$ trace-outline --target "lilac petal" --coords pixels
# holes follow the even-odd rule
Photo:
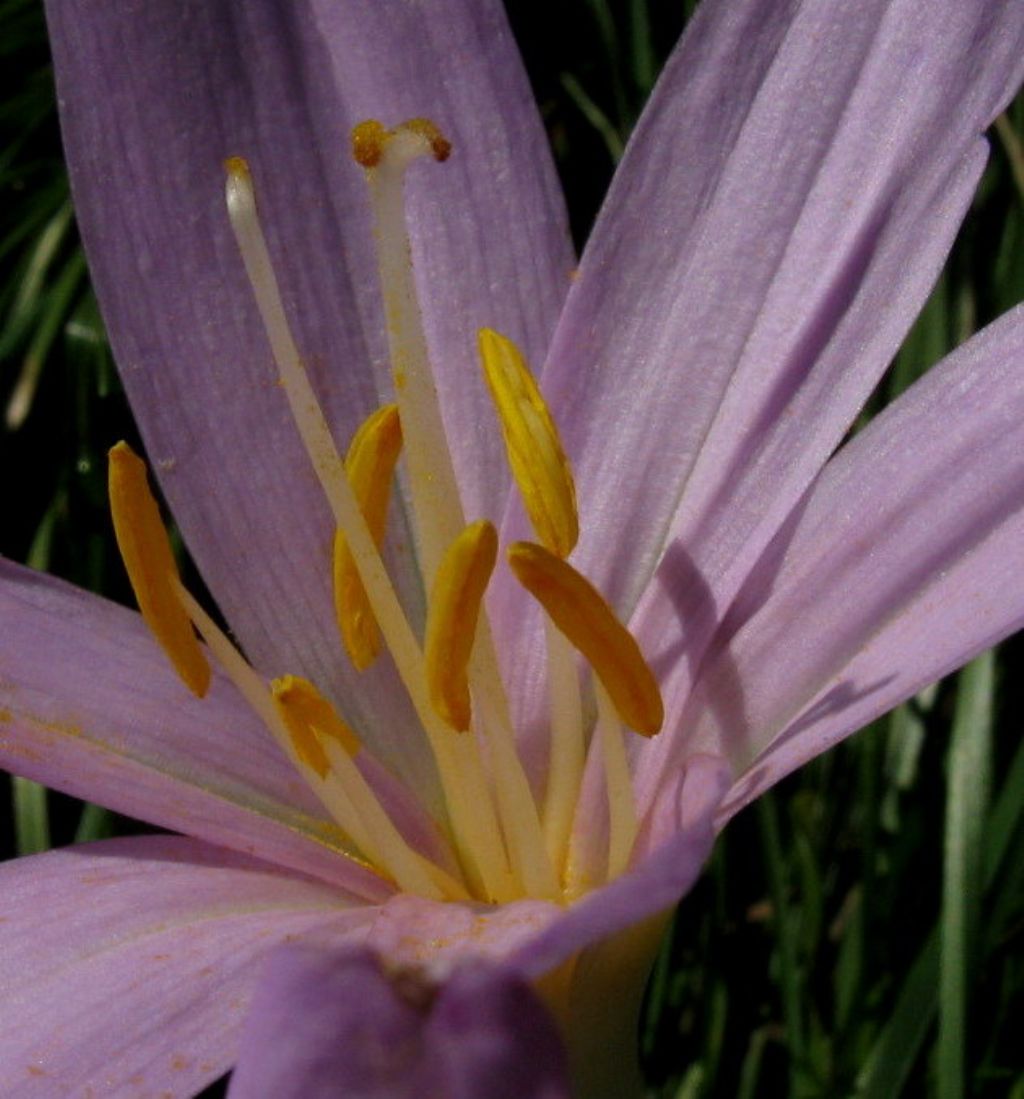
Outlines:
[[[223,850],[179,837],[149,837],[106,841],[5,863],[1,871],[5,918],[0,923],[0,986],[5,990],[0,1011],[0,1091],[7,1096],[193,1094],[226,1070],[234,1060],[239,1029],[265,953],[298,935],[329,944],[357,941],[373,910],[349,909],[333,889]]]
[[[501,968],[487,964],[462,966],[443,986],[425,1028],[424,1040],[437,1063],[443,1095],[456,1099],[566,1099],[570,1096],[566,1055],[553,1019],[528,984],[521,978]]]
[[[947,358],[855,438],[830,462],[789,526],[776,538],[731,611],[720,646],[711,652],[685,723],[692,730],[686,750],[713,744],[746,772],[728,800],[731,812],[786,773],[1024,624],[1024,588],[1020,568],[1024,539],[1024,308],[1019,307]]]
[[[453,426],[468,428],[456,452],[470,515],[497,514],[504,497],[500,441],[475,359],[475,327],[498,325],[541,361],[567,285],[571,260],[560,197],[546,142],[505,18],[496,0],[446,0],[383,6],[376,2],[156,0],[142,4],[55,0],[48,7],[64,133],[78,215],[112,343],[156,473],[205,580],[252,659],[268,674],[302,673],[330,692],[405,777],[426,790],[436,780],[421,738],[409,739],[410,712],[386,667],[358,678],[341,655],[329,595],[331,525],[325,503],[290,419],[225,214],[222,160],[233,153],[249,157],[284,293],[313,382],[342,446],[388,385],[380,305],[363,176],[347,152],[352,123],[372,115],[390,124],[412,116],[430,115],[450,135],[455,149],[447,165],[418,164],[410,171],[409,196],[428,332]],[[410,572],[408,544],[395,559]]]
[[[199,702],[180,682],[136,615],[40,573],[0,560],[0,619],[4,624],[0,648],[0,764],[14,772],[160,826],[189,833],[330,880],[359,895],[380,899],[391,891],[380,879],[332,849],[339,834],[300,777],[231,685],[216,676],[207,698]]]
[[[563,909],[551,902],[526,899],[495,907],[452,903],[443,904],[406,894],[398,894],[380,906],[365,944],[396,964],[424,970],[436,981],[444,980],[468,957],[500,961],[540,936],[562,915]]]
[[[498,967],[478,964],[461,969],[438,991],[413,971],[387,971],[370,951],[336,951],[293,945],[274,954],[254,998],[244,1034],[240,1058],[229,1089],[230,1099],[247,1099],[272,1095],[281,1099],[326,1099],[342,1095],[350,1099],[417,1099],[428,1094],[449,1099],[557,1099],[568,1094],[565,1055],[552,1019],[527,984]]]
[[[864,3],[712,0],[702,6],[664,75],[620,167],[557,330],[543,381],[577,473],[583,531],[575,562],[629,615],[666,546],[670,555],[634,623],[644,642],[665,641],[655,660],[676,667],[684,680],[755,561],[844,433],[927,296],[971,197],[984,158],[979,135],[1018,83],[1024,64],[1024,8],[1014,0],[870,0]],[[684,548],[690,588],[674,586],[672,546]],[[669,691],[685,696],[686,681]]]

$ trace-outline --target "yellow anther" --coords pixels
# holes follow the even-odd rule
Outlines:
[[[251,181],[251,171],[247,160],[240,156],[230,156],[224,162],[224,168],[227,175],[233,179]]]
[[[554,421],[519,349],[509,340],[492,329],[480,329],[478,337],[483,371],[501,423],[509,462],[531,523],[540,542],[559,557],[566,557],[575,546],[578,536],[578,524],[574,482]]]
[[[374,167],[379,163],[383,153],[384,146],[389,133],[379,121],[371,119],[362,122],[355,126],[351,133],[352,154],[357,163],[367,168]]]
[[[508,548],[508,561],[521,584],[539,601],[555,625],[586,658],[606,690],[623,722],[638,733],[651,737],[660,730],[664,717],[663,704],[659,688],[635,640],[597,590],[574,568],[541,546],[519,541]]]
[[[343,721],[329,701],[323,697],[312,683],[300,677],[288,675],[275,680],[271,683],[271,690],[276,709],[287,729],[297,755],[323,779],[330,769],[328,758],[319,738],[324,737],[336,740],[351,757],[360,750],[359,740],[349,726]]]
[[[467,526],[445,553],[437,573],[431,593],[426,628],[425,653],[426,672],[431,703],[444,721],[459,731],[467,730],[472,719],[468,679],[468,665],[474,642],[482,600],[496,561],[497,535],[494,526],[484,519]]]
[[[357,431],[350,445],[345,461],[345,471],[371,534],[378,549],[383,541],[394,470],[402,445],[402,431],[397,406],[388,404],[370,415]],[[361,671],[370,666],[378,654],[380,643],[380,632],[344,533],[338,529],[334,542],[333,573],[335,608],[340,632],[346,649],[355,667]]]
[[[440,162],[447,160],[451,152],[451,144],[444,136],[436,124],[425,118],[414,118],[404,122],[391,131],[374,119],[366,120],[356,125],[351,132],[351,144],[353,159],[365,168],[375,168],[380,164],[388,144],[403,132],[414,135],[425,143],[434,159]]]
[[[109,451],[108,487],[116,540],[143,618],[187,687],[200,698],[206,694],[210,680],[210,667],[194,633],[190,620],[172,586],[178,575],[170,545],[156,502],[149,489],[145,464],[126,443],[120,442]]]

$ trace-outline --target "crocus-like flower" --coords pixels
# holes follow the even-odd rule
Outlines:
[[[408,1034],[416,1072],[460,1072],[450,1047],[461,1016],[478,1021],[492,1065],[521,1049],[508,1017],[542,1018],[524,980],[542,993],[567,1035],[580,1093],[625,1095],[635,1081],[634,1018],[659,919],[694,881],[718,826],[783,775],[1024,622],[1024,313],[1016,310],[959,350],[831,457],[928,294],[986,160],[982,132],[1017,87],[1024,65],[1024,10],[1017,0],[709,0],[693,20],[639,124],[577,271],[543,134],[501,13],[490,0],[90,3],[50,0],[49,14],[73,189],[105,319],[153,469],[236,646],[176,578],[139,459],[115,447],[111,487],[118,538],[147,619],[181,679],[137,615],[10,564],[0,569],[0,755],[9,768],[184,835],[114,840],[22,860],[2,869],[0,1077],[5,1095],[191,1093],[235,1062],[242,1018],[268,951],[299,939],[304,946],[274,958],[246,1034],[237,1093],[254,1095],[297,1029],[305,1094],[329,1094],[349,1043]],[[394,989],[408,968],[430,983],[455,973],[430,1012],[408,1013]],[[311,966],[319,988],[366,1002],[365,1029],[303,994]],[[538,1022],[536,1094],[557,1094],[560,1067]],[[385,534],[387,488],[400,445],[405,458]]]

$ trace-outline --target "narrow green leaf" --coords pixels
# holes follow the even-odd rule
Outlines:
[[[18,855],[28,855],[40,853],[49,849],[51,845],[50,838],[49,820],[46,788],[28,779],[12,775],[11,785],[14,808],[15,830],[15,845]]]
[[[939,1030],[936,1050],[938,1099],[962,1099],[965,1094],[971,975],[977,950],[976,938],[982,891],[982,858],[985,816],[987,811],[991,754],[994,677],[994,655],[988,651],[961,671],[950,749],[947,797],[939,995]]]
[[[795,915],[791,910],[787,895],[787,871],[779,833],[778,816],[774,795],[768,792],[758,800],[756,805],[773,913],[772,922],[779,954],[779,985],[790,1060],[790,1093],[793,1097],[799,1093],[801,1072],[804,1062],[804,1036],[802,994],[802,980],[799,967]]]
[[[920,1051],[937,1010],[940,958],[939,932],[937,926],[929,935],[903,983],[896,1005],[857,1079],[856,1099],[897,1099]],[[991,889],[1016,831],[1024,819],[1024,741],[1017,750],[987,821],[983,865],[985,892]]]
[[[21,372],[8,401],[5,413],[6,426],[13,431],[20,427],[29,414],[41,374],[51,347],[69,311],[86,273],[84,253],[79,248],[71,255],[42,306],[36,330],[24,358]]]
[[[113,822],[114,818],[110,811],[102,807],[87,802],[83,807],[73,842],[78,843],[88,842],[111,837],[114,832]]]
[[[934,1018],[936,1009],[936,986],[939,964],[939,940],[937,932],[932,931],[902,986],[895,1008],[856,1081],[855,1099],[898,1099]]]
[[[646,97],[655,82],[657,71],[647,0],[632,0],[630,7],[631,52],[633,81],[637,91]]]
[[[563,87],[571,99],[586,119],[602,138],[613,162],[617,164],[624,150],[624,143],[613,123],[608,118],[594,100],[589,96],[575,77],[568,73],[562,73],[560,79]]]

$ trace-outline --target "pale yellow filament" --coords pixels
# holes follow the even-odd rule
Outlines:
[[[544,835],[550,859],[563,875],[575,808],[581,784],[585,760],[585,749],[583,717],[575,648],[545,614],[546,641],[547,645],[551,728],[550,753],[544,807]]]
[[[596,735],[599,735],[604,766],[609,814],[609,827],[607,880],[613,880],[627,869],[637,834],[637,818],[631,776],[624,745],[622,724],[615,707],[602,684],[596,680],[594,686],[598,710]]]

